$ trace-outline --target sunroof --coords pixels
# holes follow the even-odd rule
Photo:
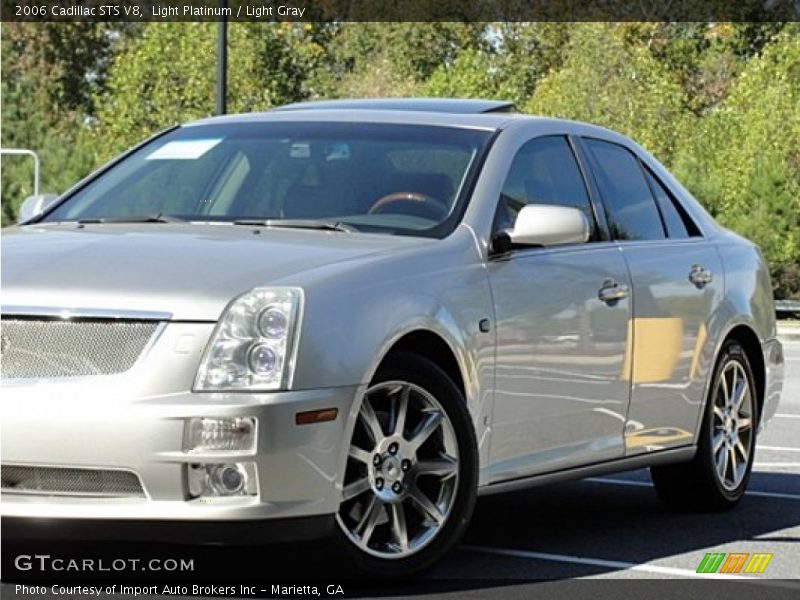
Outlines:
[[[461,114],[476,114],[498,112],[513,112],[515,108],[512,102],[505,101],[470,99],[420,98],[388,98],[384,99],[355,99],[316,101],[295,103],[278,107],[274,110],[281,111],[351,109],[382,110],[391,110],[454,113]]]

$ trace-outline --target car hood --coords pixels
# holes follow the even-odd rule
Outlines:
[[[274,229],[218,224],[153,224],[88,224],[82,228],[72,224],[31,225],[4,230],[2,236],[2,303],[5,311],[10,306],[122,311],[148,311],[170,313],[173,320],[215,321],[232,298],[254,287],[277,284],[301,272],[390,252],[399,248],[429,243],[433,240],[398,236],[290,229]]]

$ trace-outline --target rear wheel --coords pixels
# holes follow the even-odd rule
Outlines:
[[[741,345],[734,341],[728,341],[723,347],[715,371],[704,413],[697,453],[690,462],[650,468],[658,496],[670,507],[685,510],[723,510],[731,508],[739,502],[747,486],[752,468],[758,419],[758,404],[754,379],[748,359]]]
[[[401,576],[427,568],[457,542],[466,528],[474,507],[477,482],[477,452],[474,431],[462,394],[445,373],[429,361],[412,354],[398,354],[380,369],[364,396],[350,444],[341,505],[337,514],[338,538],[361,572],[386,576]]]

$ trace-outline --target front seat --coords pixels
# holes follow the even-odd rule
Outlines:
[[[355,211],[354,206],[354,196],[353,175],[348,164],[343,161],[333,161],[319,166],[317,181],[313,184],[305,183],[297,183],[290,187],[285,196],[283,214],[285,218],[295,219],[312,218],[326,218],[351,214]]]

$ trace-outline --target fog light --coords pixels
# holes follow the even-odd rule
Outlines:
[[[244,489],[247,478],[246,474],[239,464],[225,464],[214,467],[208,474],[208,479],[210,486],[217,494],[222,496],[239,494]]]
[[[190,497],[215,497],[255,495],[257,491],[255,468],[255,463],[224,463],[222,464],[195,464],[189,465],[188,475],[189,493]]]
[[[254,452],[256,445],[256,419],[251,417],[241,417],[239,418],[194,418],[189,420],[186,431],[185,451],[197,453],[212,452]]]

